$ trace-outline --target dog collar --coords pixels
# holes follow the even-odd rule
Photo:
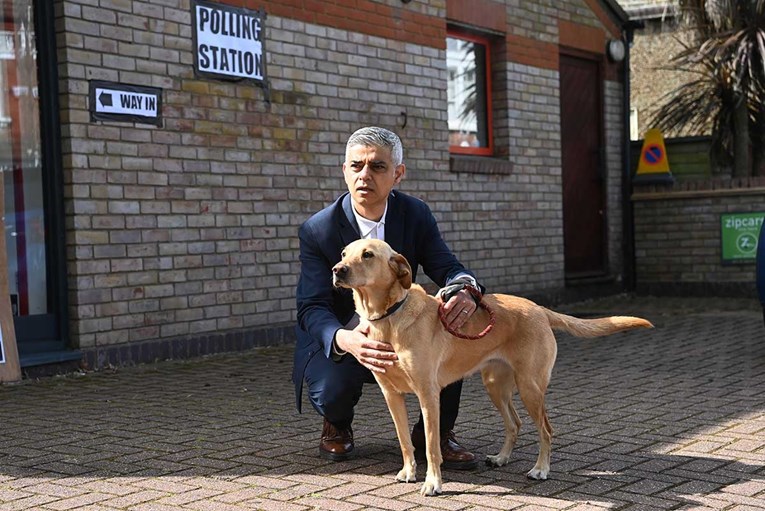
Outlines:
[[[404,303],[408,297],[408,293],[403,299],[395,304],[387,310],[386,310],[385,314],[378,318],[372,319],[368,319],[368,321],[378,321],[383,319],[395,313]]]

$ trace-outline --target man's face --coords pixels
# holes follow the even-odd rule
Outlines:
[[[405,172],[405,166],[401,164],[397,166],[393,163],[390,149],[370,146],[356,145],[348,150],[347,159],[343,165],[343,170],[345,181],[354,201],[362,211],[358,211],[362,216],[366,214],[382,215],[388,196],[392,189],[401,179]]]

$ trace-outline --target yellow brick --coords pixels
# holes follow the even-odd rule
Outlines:
[[[285,128],[274,128],[272,131],[273,138],[277,139],[290,140],[295,140],[297,136],[297,133],[295,129]]]
[[[209,94],[209,85],[207,82],[197,81],[184,81],[182,84],[182,90],[194,93],[203,94]]]

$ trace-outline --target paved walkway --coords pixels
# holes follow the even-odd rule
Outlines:
[[[579,340],[559,335],[559,353],[548,401],[555,433],[551,480],[539,482],[524,478],[536,458],[536,434],[526,414],[513,463],[499,469],[481,468],[470,473],[446,472],[443,497],[420,497],[418,484],[397,483],[392,479],[401,464],[391,420],[377,387],[369,385],[358,409],[355,428],[359,458],[347,463],[331,463],[318,458],[317,444],[320,422],[310,409],[303,416],[294,413],[290,347],[279,347],[183,362],[173,362],[0,386],[0,510],[114,510],[157,511],[204,510],[329,510],[610,509],[765,509],[765,330],[758,304],[741,300],[635,299],[622,297],[561,308],[582,313],[641,313],[656,323],[656,330],[620,334],[600,340]],[[466,381],[457,433],[465,445],[479,454],[496,453],[501,445],[501,422],[475,376]],[[419,480],[424,478],[424,466],[418,467]]]

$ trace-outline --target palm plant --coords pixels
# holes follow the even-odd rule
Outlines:
[[[712,135],[711,160],[718,169],[732,167],[735,178],[764,172],[765,154],[763,127],[765,122],[765,0],[679,0],[680,11],[693,36],[689,42],[679,41],[684,49],[671,59],[671,68],[691,74],[690,80],[662,98],[663,105],[653,116],[654,125],[667,132],[688,129],[699,132],[710,126]],[[754,158],[750,158],[750,146],[753,150]]]

